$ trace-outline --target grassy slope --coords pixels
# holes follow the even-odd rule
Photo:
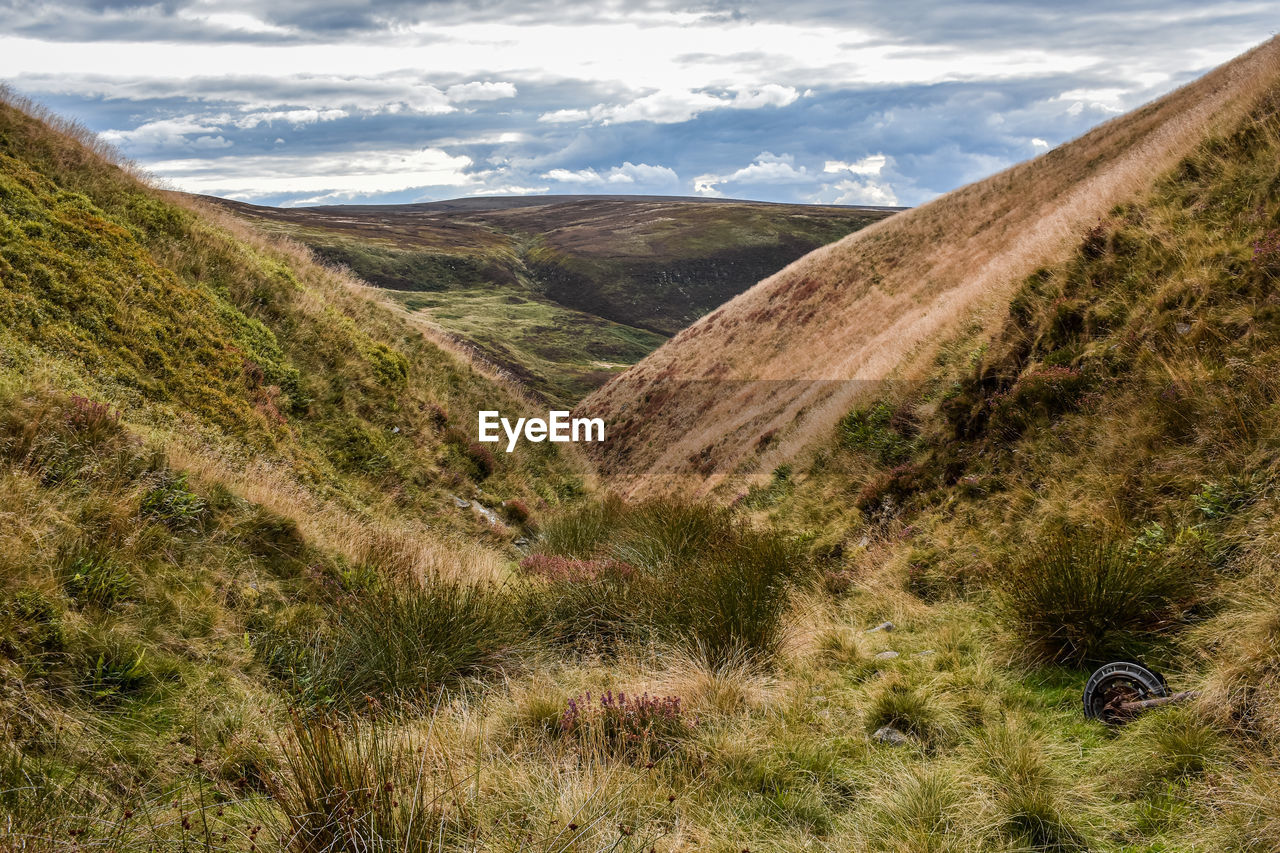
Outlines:
[[[902,630],[878,645],[904,650],[968,643],[965,671],[988,678],[984,724],[952,746],[904,760],[887,795],[911,822],[943,816],[948,803],[996,809],[996,830],[1040,837],[1034,848],[1153,850],[1275,850],[1280,736],[1276,590],[1280,449],[1280,187],[1274,166],[1280,153],[1280,90],[1272,89],[1238,125],[1204,142],[1145,194],[1108,212],[1067,258],[1023,280],[993,338],[976,328],[946,344],[924,381],[897,384],[844,418],[829,443],[806,463],[778,469],[771,483],[742,495],[740,504],[805,537],[827,560],[828,589],[847,589],[844,606],[865,624],[892,617]],[[1107,735],[1078,721],[1079,692],[1092,665],[1115,658],[1139,658],[1168,673],[1175,688],[1204,691],[1190,707],[1163,710]],[[960,698],[952,665],[913,662],[899,697],[899,728],[936,724]],[[1064,536],[1088,543],[1109,542],[1135,573],[1111,588],[1094,557],[1058,561],[1054,549]],[[973,849],[981,820],[955,818],[956,841],[904,842],[889,849]],[[1074,594],[1060,573],[1083,566],[1089,580]],[[919,786],[926,778],[938,784],[926,803]],[[874,687],[864,708],[882,707]]]
[[[470,430],[475,409],[522,405],[516,396],[363,297],[359,287],[311,262],[295,247],[264,242],[219,216],[146,189],[126,173],[80,148],[80,144],[6,108],[4,116],[5,245],[4,262],[4,367],[19,385],[49,384],[108,402],[162,443],[203,442],[215,452],[290,468],[316,494],[339,498],[357,512],[371,506],[445,520],[446,491],[471,492],[472,460],[447,440],[450,426]],[[497,497],[532,497],[528,489],[542,484],[548,458],[513,455],[484,484]],[[568,477],[552,478],[547,500]]]
[[[655,349],[663,340],[754,282],[805,253],[888,215],[874,210],[700,201],[573,197],[532,205],[457,210],[439,205],[350,206],[281,210],[227,202],[218,202],[267,230],[285,233],[311,246],[323,259],[346,266],[370,283],[394,291],[392,298],[467,344],[537,393],[562,404],[573,402]]]
[[[602,470],[620,489],[661,491],[671,479],[699,488],[763,461],[767,470],[825,433],[849,406],[885,378],[915,378],[928,368],[936,343],[969,321],[988,321],[1008,298],[1015,283],[1035,267],[1068,251],[1075,236],[1114,205],[1141,191],[1207,134],[1229,127],[1276,78],[1280,42],[1272,41],[1152,104],[1118,118],[1049,153],[868,228],[814,252],[711,313],[582,403],[582,409],[612,422],[610,440],[598,455]]]
[[[171,790],[185,798],[191,755],[173,745],[200,743],[226,791],[252,782],[253,738],[275,726],[276,695],[264,687],[259,635],[282,620],[321,625],[335,596],[377,586],[387,574],[502,577],[520,522],[491,524],[454,496],[498,506],[509,499],[536,513],[583,492],[583,470],[547,446],[494,459],[468,439],[477,408],[522,409],[526,401],[361,294],[362,287],[312,262],[300,247],[265,241],[220,215],[146,187],[74,127],[34,118],[6,96],[0,104],[0,520],[0,728],[4,729],[1,836],[21,830],[71,831],[48,811],[85,810],[124,792],[138,804]]]

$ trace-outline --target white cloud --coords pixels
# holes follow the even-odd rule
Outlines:
[[[550,190],[550,186],[537,186],[507,185],[506,184],[472,190],[471,194],[476,196],[487,195],[529,195],[546,193]]]
[[[1036,137],[1031,139],[1031,145],[1038,153],[1049,150],[1051,146],[1049,142],[1041,138]]]
[[[790,184],[806,182],[813,178],[805,166],[796,167],[793,155],[787,154],[778,155],[766,151],[757,156],[753,162],[731,173],[721,175],[711,174],[701,175],[693,179],[693,189],[696,194],[711,196],[722,196],[719,185],[730,184],[760,185],[765,184]]]
[[[234,143],[226,139],[222,135],[214,136],[206,136],[198,137],[190,142],[191,148],[210,150],[231,147]]]
[[[1078,115],[1086,108],[1106,113],[1116,114],[1124,112],[1127,107],[1128,97],[1132,95],[1132,90],[1118,87],[1088,89],[1082,88],[1066,91],[1057,96],[1056,101],[1071,102],[1068,113],[1072,115]]]
[[[767,84],[755,90],[743,89],[736,91],[733,100],[725,106],[736,109],[755,109],[767,106],[778,107],[786,106],[794,102],[799,96],[795,88],[776,84]]]
[[[636,165],[628,161],[601,173],[589,168],[574,171],[561,168],[553,169],[545,173],[540,177],[559,183],[569,183],[586,185],[663,184],[673,184],[679,181],[677,173],[668,167],[641,163]]]
[[[466,172],[473,162],[468,157],[451,155],[437,148],[349,152],[299,157],[277,154],[215,159],[183,159],[163,161],[151,165],[150,170],[179,189],[242,198],[251,198],[283,193],[316,193],[328,198],[368,193],[395,192],[417,187],[434,186],[462,187],[478,183],[481,177]]]
[[[591,168],[575,171],[560,168],[551,170],[541,175],[545,179],[563,183],[602,183],[603,179],[595,170]]]
[[[555,111],[543,114],[539,116],[538,121],[544,123],[565,123],[586,122],[591,119],[591,115],[589,111],[584,109],[561,109]]]
[[[834,160],[825,161],[823,172],[828,173],[848,172],[857,175],[879,175],[890,160],[885,154],[872,154],[852,163]]]
[[[588,109],[563,109],[542,114],[537,120],[548,123],[593,123],[605,125],[644,121],[662,124],[683,123],[707,111],[719,109],[752,109],[787,106],[800,97],[795,88],[774,84],[766,84],[756,88],[744,88],[733,90],[731,95],[718,95],[705,90],[667,89],[656,91],[623,104],[598,104]]]
[[[489,101],[516,97],[517,89],[515,85],[509,82],[474,81],[450,86],[445,92],[451,102]]]
[[[291,110],[282,110],[250,112],[241,117],[231,120],[235,126],[244,129],[251,129],[263,124],[272,124],[276,122],[284,122],[296,127],[345,118],[351,114],[347,111],[340,109],[293,109]]]
[[[723,197],[723,193],[717,189],[717,184],[722,180],[719,176],[712,174],[704,174],[694,178],[692,182],[694,194],[711,197]]]
[[[883,206],[897,206],[899,202],[895,192],[889,184],[866,179],[859,179],[838,181],[834,186],[835,196],[832,203],[841,204]]]
[[[163,147],[189,147],[196,143],[188,137],[197,136],[206,139],[212,139],[212,135],[222,133],[223,129],[214,117],[212,121],[208,118],[203,119],[194,115],[188,115],[179,117],[160,119],[145,123],[131,130],[106,130],[99,135],[106,141],[115,145],[133,145]]]
[[[590,110],[592,120],[602,124],[613,124],[640,121],[650,121],[661,124],[685,122],[702,112],[724,106],[725,102],[711,94],[684,90],[655,92],[625,104],[612,106],[598,105]]]

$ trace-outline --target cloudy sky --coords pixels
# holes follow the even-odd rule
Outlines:
[[[482,194],[577,193],[652,193],[857,204],[913,205],[1041,152],[1193,78],[1277,32],[1280,3],[1155,0],[952,2],[821,0],[514,2],[510,0],[344,3],[331,0],[157,0],[0,0],[0,81],[87,125],[173,187],[267,204],[423,201]]]

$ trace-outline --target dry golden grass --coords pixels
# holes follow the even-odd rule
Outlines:
[[[707,316],[583,402],[579,410],[608,420],[611,439],[595,454],[605,477],[626,494],[649,494],[676,487],[705,493],[736,473],[769,469],[825,434],[855,401],[883,388],[884,381],[920,379],[942,341],[974,321],[989,327],[1020,279],[1071,249],[1091,222],[1148,185],[1208,134],[1237,121],[1280,72],[1280,41],[1273,39],[1179,90],[1041,156],[867,228],[808,255]]]

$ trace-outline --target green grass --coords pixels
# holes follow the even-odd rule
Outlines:
[[[268,233],[288,235],[312,248],[325,261],[344,265],[366,281],[387,289],[389,297],[477,348],[484,356],[549,401],[570,405],[646,355],[688,324],[807,252],[883,218],[884,213],[833,208],[725,203],[628,201],[610,197],[539,208],[443,214],[398,219],[401,207],[387,207],[365,220],[359,212],[283,210],[226,204]]]
[[[526,387],[555,404],[571,407],[576,401],[659,346],[666,338],[656,333],[624,325],[564,307],[533,292],[492,286],[482,288],[446,290],[428,293],[388,293],[389,297],[472,345],[486,359],[507,370]]]

